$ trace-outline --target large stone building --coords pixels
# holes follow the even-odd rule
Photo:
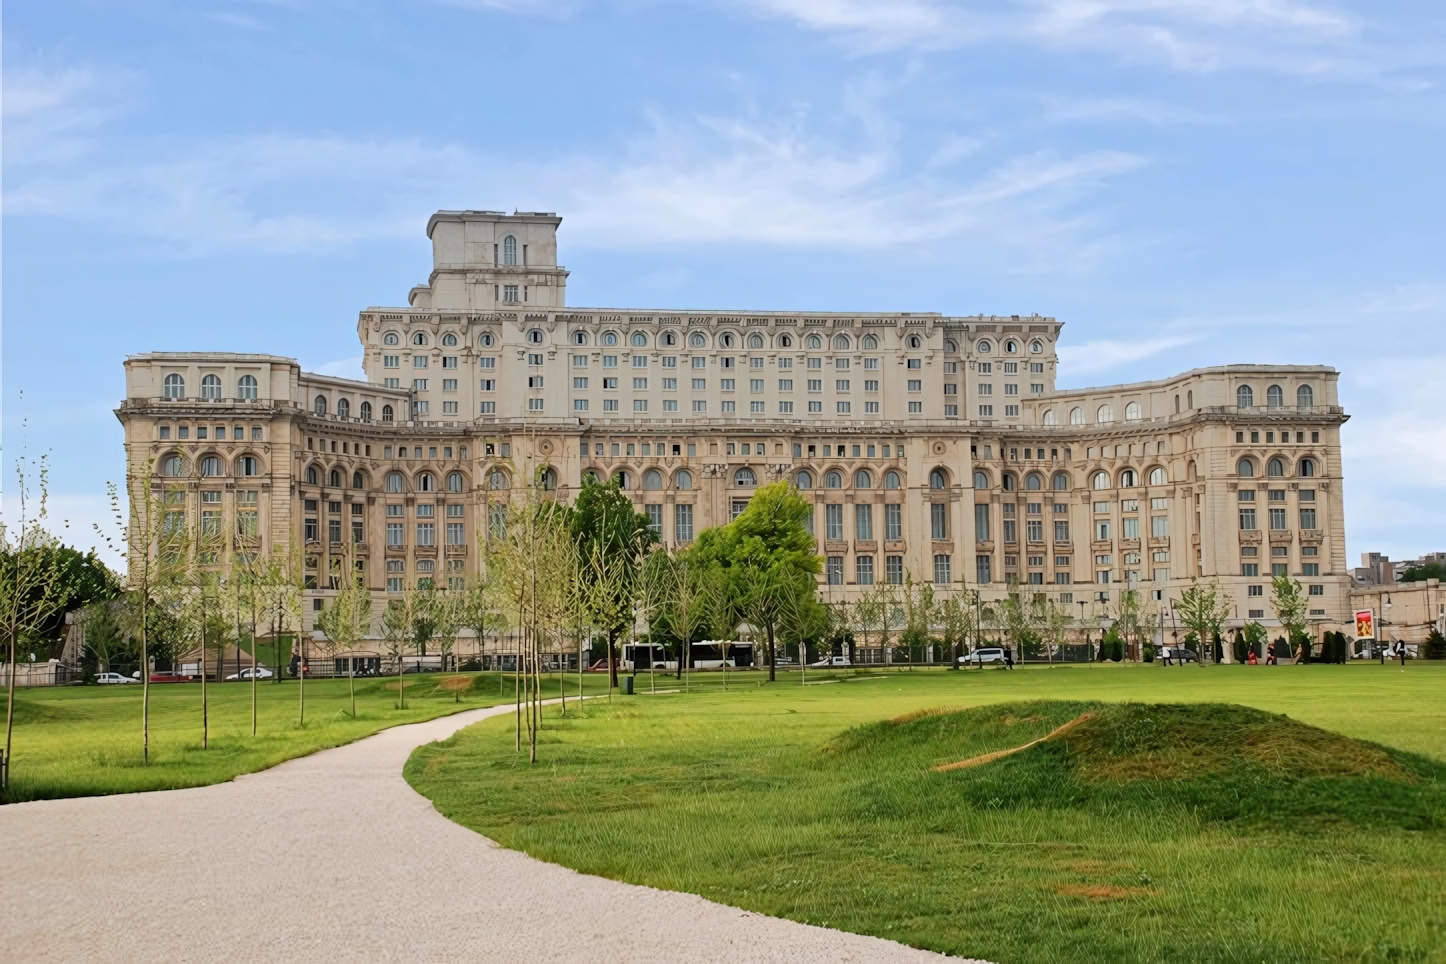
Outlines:
[[[826,597],[845,598],[874,583],[914,579],[1001,595],[1008,580],[1036,586],[1089,620],[1133,586],[1166,609],[1193,577],[1216,577],[1234,599],[1231,622],[1273,619],[1268,603],[1270,574],[1287,571],[1308,587],[1311,617],[1334,628],[1346,618],[1350,580],[1345,560],[1337,371],[1314,365],[1235,365],[1197,369],[1157,381],[1060,391],[1055,386],[1060,322],[1044,316],[572,308],[565,305],[567,271],[557,264],[557,215],[441,210],[428,220],[434,269],[402,307],[367,307],[357,318],[366,382],[305,373],[288,357],[220,353],[150,353],[126,359],[126,399],[120,407],[130,465],[183,479],[196,520],[231,534],[245,550],[304,543],[313,600],[322,598],[347,539],[357,542],[357,566],[380,599],[422,579],[459,580],[478,570],[490,506],[535,477],[565,500],[588,471],[620,479],[669,546],[737,516],[759,484],[787,478],[812,502]]]

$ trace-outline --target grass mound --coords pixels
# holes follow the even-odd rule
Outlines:
[[[1163,704],[1033,701],[957,710],[921,712],[850,730],[823,748],[833,765],[857,765],[860,756],[915,765],[975,807],[1075,807],[1156,811],[1182,808],[1205,819],[1315,826],[1324,821],[1395,825],[1408,830],[1446,827],[1446,768],[1434,761],[1320,729],[1283,716],[1234,704]],[[864,806],[875,810],[881,801],[869,800]]]

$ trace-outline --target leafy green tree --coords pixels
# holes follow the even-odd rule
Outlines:
[[[340,589],[315,623],[325,634],[323,646],[326,655],[333,658],[341,651],[348,651],[348,673],[352,719],[357,718],[354,686],[356,651],[371,632],[372,614],[372,600],[370,591],[359,578],[349,578],[342,581]],[[348,552],[348,564],[352,561]]]
[[[1258,659],[1264,657],[1264,647],[1268,638],[1268,633],[1265,627],[1257,621],[1250,621],[1243,628],[1243,638],[1247,652],[1247,659],[1249,653],[1255,653]]]
[[[1433,628],[1428,636],[1425,647],[1425,655],[1427,659],[1436,660],[1446,659],[1446,638],[1439,629]]]
[[[98,672],[109,672],[113,662],[130,652],[129,643],[122,631],[115,612],[116,604],[111,601],[93,603],[84,610],[82,621],[85,647],[88,659],[94,660]]]
[[[1224,623],[1230,612],[1230,603],[1216,580],[1202,584],[1192,577],[1192,585],[1184,590],[1175,605],[1175,610],[1184,626],[1195,633],[1197,640],[1209,640],[1223,631]],[[1244,658],[1237,656],[1237,661]]]
[[[1446,581],[1446,563],[1438,562],[1429,562],[1424,564],[1410,566],[1403,572],[1400,582],[1415,582],[1436,579]]]
[[[1300,583],[1292,579],[1287,575],[1276,575],[1272,580],[1270,601],[1277,618],[1286,630],[1284,647],[1289,650],[1293,644],[1304,638],[1308,612],[1308,600]],[[1276,655],[1288,657],[1292,654],[1288,651]]]
[[[775,651],[777,634],[786,612],[798,605],[801,597],[813,598],[822,560],[814,553],[815,541],[805,526],[813,508],[786,482],[781,481],[758,489],[742,514],[728,525],[702,531],[694,550],[703,564],[724,573],[732,604],[748,622],[766,634],[770,682],[776,679]]]
[[[646,515],[639,513],[616,481],[602,482],[591,475],[585,475],[581,487],[568,515],[569,528],[576,547],[584,585],[588,587],[582,602],[593,624],[607,633],[610,686],[617,686],[617,639],[633,622],[635,605],[641,594],[644,558],[656,540]]]

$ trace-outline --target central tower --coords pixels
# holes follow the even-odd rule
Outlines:
[[[503,310],[546,310],[564,307],[567,270],[557,265],[556,231],[562,219],[551,212],[516,212],[510,216],[499,211],[438,211],[428,220],[427,233],[432,242],[434,265],[427,284],[412,288],[408,301],[413,308],[471,312]]]

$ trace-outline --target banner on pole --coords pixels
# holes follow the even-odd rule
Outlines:
[[[1374,610],[1364,610],[1354,612],[1356,628],[1355,636],[1359,639],[1367,639],[1374,640],[1376,637],[1374,623]]]

